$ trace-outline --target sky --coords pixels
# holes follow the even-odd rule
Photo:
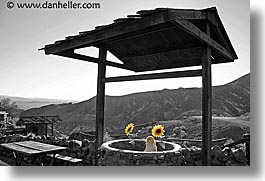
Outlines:
[[[156,0],[97,0],[93,1],[100,3],[100,9],[81,9],[75,10],[51,9],[47,10],[35,9],[19,9],[15,7],[11,9],[6,8],[8,0],[1,0],[0,5],[0,95],[6,95],[32,98],[36,97],[57,99],[74,100],[80,101],[89,99],[96,95],[97,87],[97,64],[80,61],[52,55],[45,55],[43,51],[38,51],[39,48],[71,35],[77,35],[78,32],[92,30],[96,26],[110,24],[114,19],[126,17],[127,15],[134,14],[139,10],[148,9],[154,9],[160,7],[176,8],[199,9],[216,6],[220,17],[239,59],[232,63],[212,65],[212,85],[222,85],[232,81],[250,72],[250,6],[248,0]],[[201,87],[201,77],[194,78],[185,78],[153,80],[111,83],[106,84],[106,94],[116,96],[139,92],[167,89],[176,89],[180,87]],[[107,67],[106,77],[128,75],[134,75],[134,72],[111,67]],[[98,57],[98,51],[94,48],[89,48],[80,52],[82,52],[94,57]],[[13,0],[14,3],[23,2],[27,3],[36,2],[44,3],[46,1],[26,0]],[[111,61],[116,61],[115,57],[108,53],[107,59]],[[74,0],[72,2],[92,2],[92,1]],[[191,67],[187,69],[194,69],[199,67]],[[61,0],[61,2],[67,2],[67,0]],[[182,69],[170,69],[173,71]],[[58,2],[52,0],[48,2]]]

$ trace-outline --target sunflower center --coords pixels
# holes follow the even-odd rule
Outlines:
[[[161,133],[161,129],[157,129],[156,132],[157,134]]]
[[[133,127],[129,127],[128,130],[128,132],[130,132],[132,128]]]

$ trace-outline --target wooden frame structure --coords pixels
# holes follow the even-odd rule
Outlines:
[[[25,125],[26,127],[26,132],[37,132],[34,134],[39,135],[43,135],[48,136],[48,131],[48,125],[50,125],[50,131],[51,135],[49,135],[49,136],[53,136],[53,125],[54,123],[58,123],[62,121],[60,117],[58,116],[31,116],[27,117],[19,117],[21,118],[17,121],[16,125],[19,126]],[[32,129],[36,128],[36,130],[35,131]],[[43,134],[44,133],[46,134]]]
[[[202,76],[202,115],[203,119],[202,123],[203,131],[202,135],[203,159],[203,165],[211,165],[211,135],[212,113],[212,96],[211,73],[211,65],[214,64],[232,62],[238,58],[236,54],[215,7],[199,10],[189,9],[181,9],[159,8],[152,10],[144,10],[138,11],[136,15],[129,15],[125,18],[116,19],[112,24],[97,27],[93,30],[85,32],[80,32],[79,35],[66,37],[65,40],[60,40],[46,46],[39,50],[44,50],[47,55],[51,54],[75,59],[89,62],[98,63],[98,68],[96,110],[96,151],[103,142],[104,122],[105,83],[112,82],[172,78]],[[202,69],[197,70],[157,73],[116,77],[106,77],[106,66],[109,66],[139,72],[195,66],[202,66]],[[91,46],[99,48],[99,58],[92,57],[75,53],[75,50]],[[124,63],[118,63],[107,60],[107,51],[110,52]]]

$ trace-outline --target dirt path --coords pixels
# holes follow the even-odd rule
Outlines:
[[[235,124],[239,124],[241,126],[246,126],[250,127],[250,121],[242,120],[241,118],[237,117],[212,117],[213,121],[219,121],[219,120]],[[194,118],[198,119],[202,119],[202,117],[200,116],[191,116]]]

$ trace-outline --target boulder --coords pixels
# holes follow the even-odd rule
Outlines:
[[[34,139],[35,141],[40,142],[42,141],[42,137],[40,136],[36,136]]]
[[[233,151],[234,159],[239,162],[242,163],[247,163],[247,161],[246,156],[245,156],[243,151],[241,149],[237,149]]]
[[[82,146],[83,148],[89,146],[90,142],[89,140],[85,139],[83,139],[81,143],[82,143]]]
[[[212,160],[212,166],[222,166],[225,164],[216,158],[215,158],[213,159]]]
[[[224,155],[223,151],[222,150],[219,146],[216,145],[211,148],[212,152],[212,156],[214,157],[218,157],[220,155]]]
[[[10,142],[16,142],[20,141],[21,137],[21,135],[19,134],[15,134],[13,135],[12,135],[9,141]]]
[[[68,146],[72,151],[76,151],[82,146],[82,142],[78,140],[70,140]]]

